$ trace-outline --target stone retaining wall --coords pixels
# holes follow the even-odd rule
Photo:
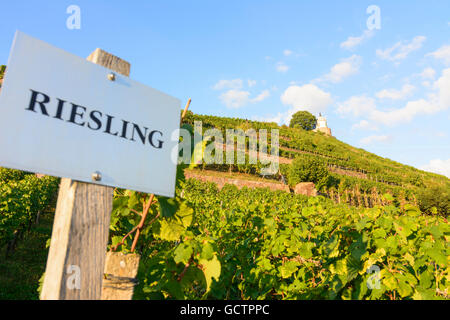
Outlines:
[[[273,191],[282,190],[280,191],[291,192],[288,186],[280,183],[272,182],[264,182],[233,178],[221,177],[216,176],[202,175],[198,173],[187,171],[185,171],[185,178],[187,179],[191,178],[205,182],[214,182],[220,190],[225,184],[229,184],[237,186],[240,189],[244,187],[253,188],[268,188]]]
[[[296,185],[294,189],[295,194],[301,194],[309,196],[317,196],[318,194],[317,190],[315,188],[315,184],[312,182],[304,182]]]

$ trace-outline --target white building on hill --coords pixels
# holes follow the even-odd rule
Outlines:
[[[327,127],[327,122],[326,118],[321,115],[321,113],[320,112],[318,119],[317,117],[317,122],[316,127],[313,131],[317,132],[319,131],[324,133],[327,135],[332,136],[331,129]]]

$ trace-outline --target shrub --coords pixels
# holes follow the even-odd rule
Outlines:
[[[315,129],[317,120],[316,117],[307,111],[298,111],[293,115],[289,126],[292,128],[300,128],[306,130],[311,130]]]
[[[329,174],[327,166],[324,162],[319,160],[315,158],[309,158],[297,157],[293,162],[288,173],[288,177],[289,185],[294,186],[301,182],[313,182],[316,184],[316,188],[320,190],[322,184],[326,183],[328,178]]]
[[[450,211],[450,189],[446,186],[434,186],[434,187],[422,189],[417,195],[420,208],[423,212],[431,214],[438,214],[444,216],[448,216]]]
[[[23,171],[13,169],[9,169],[0,167],[0,183],[7,183],[11,181],[18,181],[24,179],[26,175],[29,175],[30,173]]]

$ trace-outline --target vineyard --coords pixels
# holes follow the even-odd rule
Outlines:
[[[284,313],[305,316],[308,307],[316,317],[328,312],[335,318],[339,312],[335,305],[351,308],[352,303],[411,308],[417,299],[445,305],[450,301],[450,68],[449,1],[329,1],[58,1],[41,1],[6,1],[2,2],[0,70],[0,301],[8,300],[14,315],[20,310],[12,305],[20,301],[141,301],[145,314],[160,311],[167,319],[281,318]],[[115,303],[107,308],[117,319],[120,310],[130,316],[137,308],[121,308]],[[354,308],[342,316],[358,315]]]
[[[274,123],[259,122],[242,119],[199,115],[189,112],[185,122],[193,125],[195,121],[201,121],[204,129],[209,128],[218,128],[224,135],[226,128],[232,128],[246,130],[251,128],[257,130],[264,129],[268,129],[269,140],[268,144],[270,144],[270,129],[278,129],[280,137],[280,156],[291,158],[310,155],[320,159],[328,165],[334,165],[360,172],[367,174],[372,180],[400,185],[407,187],[418,187],[435,183],[448,183],[448,179],[439,175],[422,171],[410,166],[404,165],[388,159],[380,157],[367,151],[350,146],[332,137],[331,138],[319,133],[280,126]]]
[[[135,250],[141,257],[138,275],[139,283],[134,292],[134,299],[377,299],[387,300],[408,299],[449,299],[449,253],[450,227],[447,220],[449,206],[430,206],[423,213],[418,206],[420,192],[434,187],[450,189],[449,180],[445,177],[425,172],[384,159],[320,134],[244,120],[194,115],[190,112],[183,127],[192,130],[193,120],[202,120],[204,128],[280,129],[281,144],[297,151],[292,164],[281,165],[279,174],[265,179],[277,180],[284,175],[290,187],[303,180],[314,181],[322,196],[311,197],[266,189],[240,189],[226,184],[220,191],[215,184],[185,178],[184,173],[188,166],[181,163],[177,168],[176,198],[155,197],[155,204],[147,207],[151,195],[115,188],[108,249],[129,254],[136,236],[126,237],[138,225],[144,213],[148,215]],[[0,246],[12,252],[16,244],[38,220],[39,214],[54,205],[59,179],[45,176],[41,178],[16,170],[0,169]],[[190,168],[201,170],[233,171],[259,176],[263,164],[249,164],[247,155],[247,163],[242,165],[191,164]],[[376,175],[377,179],[365,179],[329,172],[329,164],[352,168],[369,176]],[[447,202],[448,194],[437,194]],[[316,169],[304,173],[304,167]]]
[[[58,188],[58,179],[46,176],[39,178],[33,174],[15,170],[11,170],[0,168],[0,248],[7,245],[7,255],[14,249],[18,241],[31,226],[39,220],[39,215],[51,205],[54,205],[56,198],[55,196]]]
[[[224,136],[227,128],[239,129],[245,131],[251,129],[257,130],[266,129],[268,134],[268,152],[270,152],[270,137],[271,129],[279,129],[279,155],[283,157],[307,163],[313,161],[327,167],[330,174],[322,181],[312,181],[318,184],[319,191],[338,202],[345,202],[353,206],[370,207],[376,204],[384,204],[380,196],[387,193],[394,197],[395,201],[398,205],[406,203],[419,206],[423,209],[428,206],[421,204],[418,198],[423,191],[436,187],[440,194],[450,189],[450,182],[448,178],[437,174],[422,171],[410,166],[404,165],[343,143],[335,138],[326,136],[320,133],[282,126],[272,123],[254,121],[243,119],[201,115],[188,112],[185,118],[185,123],[193,126],[195,121],[201,121],[203,132],[212,128],[220,130]],[[261,169],[267,166],[260,163],[250,164],[247,153],[245,164],[234,165],[224,164],[202,164],[202,168],[211,170],[240,172],[248,174],[261,175]],[[280,173],[266,178],[280,180],[281,175],[286,177],[291,188],[295,186],[289,177],[292,166],[291,164],[285,164],[280,161]],[[447,215],[450,210],[450,197],[447,193],[443,195],[445,203],[438,210],[440,214]],[[339,174],[343,171],[355,174]],[[250,141],[247,136],[246,145]]]
[[[214,184],[189,180],[180,184],[178,192],[183,199],[171,204],[178,209],[171,213],[167,201],[160,201],[160,206],[152,211],[151,222],[146,228],[138,248],[143,257],[138,277],[142,282],[135,292],[135,299],[390,299],[448,299],[449,279],[448,261],[450,228],[444,217],[423,215],[417,208],[407,205],[402,210],[392,205],[368,209],[358,209],[336,203],[322,197],[310,197],[260,189],[239,189],[227,185],[219,192]],[[142,195],[127,191],[116,194],[112,228],[114,234],[111,245],[117,244],[125,233],[136,223],[139,216],[132,213],[142,210]],[[122,250],[127,253],[130,243],[125,243]],[[371,269],[380,270],[378,274],[366,272]],[[374,285],[371,290],[367,284],[372,281]]]

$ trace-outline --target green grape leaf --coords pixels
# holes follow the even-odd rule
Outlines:
[[[381,276],[383,285],[385,285],[388,290],[394,290],[398,287],[398,283],[397,280],[394,275],[387,271],[383,270],[381,270],[380,275]]]
[[[398,286],[396,289],[402,298],[409,296],[413,293],[413,288],[411,285],[404,281],[398,281]]]
[[[175,214],[179,207],[179,203],[176,198],[169,198],[161,196],[157,196],[158,201],[161,214],[162,217],[167,218],[173,217],[174,213]]]
[[[208,292],[212,283],[213,278],[214,279],[218,282],[221,272],[221,266],[220,262],[215,255],[212,260],[207,260],[203,259],[199,260],[199,264],[202,266],[202,270],[204,274],[206,282],[206,292]]]
[[[342,276],[346,275],[347,273],[347,266],[346,261],[345,259],[341,259],[330,265],[330,270],[332,274],[336,274]]]
[[[302,258],[307,259],[311,258],[313,256],[312,252],[312,248],[316,245],[314,243],[310,242],[305,242],[307,243],[302,243],[300,246],[299,254],[300,254]]]
[[[330,258],[333,258],[338,256],[339,254],[339,236],[335,234],[328,240],[328,241],[324,247],[324,254]]]
[[[420,215],[421,214],[420,209],[410,204],[405,204],[404,209],[407,215],[410,216],[415,217]]]
[[[127,204],[128,208],[133,208],[133,209],[141,202],[139,198],[139,193],[135,191],[130,191],[129,194],[128,202]]]
[[[352,255],[348,255],[346,260],[347,272],[347,278],[349,281],[357,277],[359,273],[362,268],[361,262],[357,259],[355,259]]]
[[[186,265],[191,257],[193,253],[193,247],[187,244],[183,243],[179,245],[174,252],[174,260],[176,263],[180,263],[181,262],[185,264]]]
[[[291,277],[292,274],[298,270],[299,263],[295,261],[288,261],[278,268],[281,274],[282,278],[287,278]]]
[[[177,241],[183,233],[185,229],[185,228],[176,221],[175,222],[172,218],[171,220],[161,220],[160,225],[160,235],[161,239],[169,241]]]
[[[433,246],[433,248],[427,251],[426,254],[433,259],[437,263],[442,266],[448,266],[448,260],[449,260],[447,256],[444,252],[443,248],[437,243]]]
[[[385,238],[387,234],[386,234],[385,230],[381,228],[378,228],[374,230],[373,233],[372,233],[375,238]]]
[[[184,228],[186,228],[190,226],[192,222],[194,215],[194,210],[190,207],[188,205],[186,201],[182,201],[179,207],[178,211],[176,211],[175,217],[181,224]]]
[[[200,259],[205,260],[211,260],[214,256],[214,249],[211,243],[207,242],[207,243],[203,245],[200,257]]]

